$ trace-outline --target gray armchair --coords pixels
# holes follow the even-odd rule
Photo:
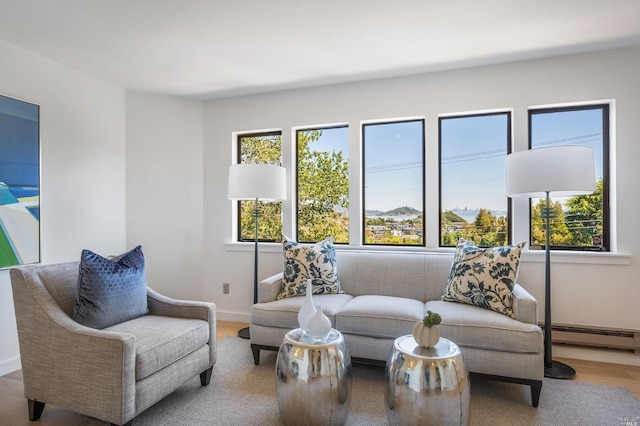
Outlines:
[[[18,331],[25,395],[28,401],[29,417],[32,421],[40,419],[46,402],[117,425],[132,424],[134,417],[172,392],[185,382],[199,374],[202,386],[208,385],[216,358],[216,329],[215,304],[171,299],[148,288],[147,295],[149,314],[100,330],[83,326],[73,320],[72,315],[76,294],[78,271],[78,262],[20,267],[10,271]]]

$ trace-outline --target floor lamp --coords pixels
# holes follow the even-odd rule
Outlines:
[[[550,261],[550,219],[555,216],[551,215],[550,196],[561,197],[590,194],[595,191],[595,173],[593,152],[590,147],[578,146],[557,146],[532,149],[507,155],[505,182],[507,196],[514,197],[546,198],[546,207],[542,209],[542,216],[545,220],[545,288],[544,355],[544,377],[563,379],[571,378],[575,375],[575,371],[572,367],[552,359],[552,353]]]
[[[255,224],[254,257],[254,295],[253,304],[257,303],[258,273],[258,220],[260,216],[259,201],[280,201],[286,199],[286,173],[284,168],[280,166],[268,164],[234,164],[229,167],[228,198],[234,200],[251,200],[255,201],[255,207],[253,213]],[[246,339],[250,338],[249,327],[241,329],[238,333],[238,336]]]

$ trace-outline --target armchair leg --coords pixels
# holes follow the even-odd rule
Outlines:
[[[210,382],[213,366],[212,366],[200,374],[200,379],[202,387],[203,386],[207,386]]]
[[[46,403],[38,401],[29,399],[28,400],[29,420],[31,421],[35,421],[39,420],[43,412]]]

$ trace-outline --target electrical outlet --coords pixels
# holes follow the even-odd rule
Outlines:
[[[223,283],[223,294],[229,294],[229,283]]]

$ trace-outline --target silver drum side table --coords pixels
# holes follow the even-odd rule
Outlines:
[[[286,334],[277,356],[276,367],[276,392],[278,404],[283,421],[288,425],[343,425],[348,413],[351,396],[352,376],[351,359],[343,335],[333,328],[326,340],[320,341],[314,339],[300,329],[294,329]]]
[[[418,346],[411,334],[397,338],[393,345],[386,369],[385,397],[387,417],[391,425],[469,425],[470,386],[469,378],[463,362],[462,354],[458,346],[449,340],[441,338],[434,348],[425,348]]]

